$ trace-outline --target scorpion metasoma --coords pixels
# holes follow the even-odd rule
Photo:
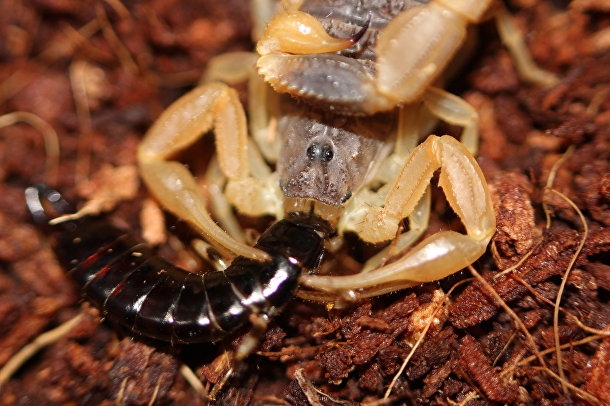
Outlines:
[[[252,54],[235,54],[210,65],[207,81],[172,104],[150,129],[137,151],[141,174],[151,193],[171,212],[190,223],[222,255],[232,261],[228,268],[196,276],[155,256],[150,248],[114,227],[88,218],[55,226],[63,230],[58,247],[63,261],[84,289],[86,297],[103,312],[103,316],[145,336],[173,343],[190,343],[220,340],[248,323],[261,330],[293,294],[299,281],[310,289],[300,296],[328,302],[360,299],[443,278],[472,263],[484,253],[496,226],[487,184],[472,154],[477,149],[476,112],[466,102],[435,87],[465,37],[467,24],[478,22],[489,10],[493,0],[371,1],[367,7],[361,2],[281,1],[284,8],[259,35],[258,70],[274,91],[257,75]],[[399,242],[368,261],[357,276],[310,275],[321,263],[326,240],[352,231],[368,243],[381,243],[396,238]],[[216,135],[216,152],[205,176],[210,196],[218,189],[212,213],[224,229],[208,213],[209,205],[192,173],[172,157],[212,129]],[[428,223],[430,178],[440,168],[440,183],[450,205],[465,225],[466,235],[447,230],[429,237],[403,254],[423,233]],[[273,215],[280,220],[263,233],[253,247],[246,244],[231,209],[250,216]],[[416,148],[420,133],[433,126],[432,115],[463,127],[466,146],[449,136],[431,136]],[[251,137],[237,93],[222,81],[235,81],[250,77]],[[46,218],[40,202],[58,195],[42,187],[28,188],[28,204],[36,219]],[[520,67],[541,84],[551,76],[527,63]],[[245,340],[237,354],[239,359],[253,349],[257,340]],[[408,218],[413,230],[400,234],[402,220]],[[517,59],[523,59],[523,48],[512,39]],[[345,38],[330,37],[320,21],[335,34]]]

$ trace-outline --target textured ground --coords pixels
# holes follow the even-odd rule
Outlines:
[[[270,328],[258,355],[252,355],[219,397],[218,404],[422,404],[610,404],[610,228],[610,6],[603,0],[546,1],[512,0],[508,2],[538,64],[562,77],[558,85],[545,91],[521,82],[491,23],[484,25],[475,57],[451,88],[479,110],[482,140],[478,160],[492,188],[499,229],[487,254],[474,265],[487,282],[469,280],[451,292],[447,303],[441,299],[455,283],[473,277],[467,270],[446,280],[361,303],[347,309],[327,311],[322,305],[294,300]],[[191,405],[207,404],[179,371],[185,359],[203,382],[218,380],[218,365],[210,363],[222,350],[221,346],[202,346],[181,351],[154,347],[118,335],[79,300],[79,294],[56,261],[45,237],[29,223],[22,196],[24,186],[43,181],[56,184],[71,200],[84,199],[92,189],[111,182],[113,189],[125,189],[138,141],[162,109],[196,83],[209,58],[225,51],[251,49],[248,2],[179,0],[82,2],[75,0],[0,1],[0,114],[29,111],[55,128],[61,149],[57,178],[52,160],[46,161],[42,132],[24,123],[0,127],[0,366],[34,338],[85,310],[85,316],[67,337],[41,351],[0,388],[0,405],[70,404]],[[140,232],[139,214],[147,195],[143,188],[111,213],[112,219]],[[386,403],[381,399],[428,321],[437,309],[436,319],[397,380]],[[161,252],[187,268],[196,266],[192,255],[174,238]],[[430,233],[455,221],[437,192]],[[561,362],[555,350],[554,311],[558,292],[562,292],[558,321]],[[354,261],[339,256],[338,266],[349,268]],[[110,170],[117,166],[128,166],[123,178]],[[496,274],[516,264],[512,273],[493,279]],[[354,240],[352,252],[368,250]],[[23,114],[21,118],[36,126],[37,119]],[[584,215],[586,230],[572,202]],[[548,227],[543,207],[547,207],[551,221]],[[550,188],[545,189],[550,175],[555,176]]]

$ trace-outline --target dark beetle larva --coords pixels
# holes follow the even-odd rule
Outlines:
[[[62,223],[51,228],[56,240],[55,246],[58,256],[71,275],[83,288],[85,298],[101,311],[104,317],[125,327],[136,334],[174,344],[183,344],[217,341],[247,324],[251,314],[269,317],[275,315],[292,296],[302,270],[316,268],[322,255],[324,223],[304,215],[276,222],[261,235],[255,246],[271,255],[271,261],[261,262],[238,256],[227,269],[199,275],[182,269],[155,255],[151,247],[122,230],[100,219],[88,218]],[[37,223],[48,220],[41,199],[58,201],[59,194],[42,186],[27,188],[26,197],[28,207]]]

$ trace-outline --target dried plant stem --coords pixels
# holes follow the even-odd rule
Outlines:
[[[49,123],[37,115],[30,112],[20,111],[9,113],[0,116],[0,128],[7,127],[20,122],[30,125],[41,133],[43,137],[45,148],[46,160],[44,182],[51,186],[57,185],[60,149],[57,132]]]
[[[97,18],[99,19],[103,34],[107,41],[111,46],[124,70],[135,75],[139,73],[139,67],[126,46],[124,44],[114,30],[101,3],[97,3],[96,10]]]
[[[575,203],[562,193],[553,189],[546,189],[546,191],[554,193],[566,201],[577,213],[583,225],[583,235],[579,245],[576,251],[572,257],[563,277],[557,296],[554,309],[553,319],[554,339],[555,339],[556,351],[557,365],[559,373],[562,379],[562,389],[564,390],[564,394],[567,393],[567,387],[565,384],[565,376],[562,365],[562,357],[560,349],[559,326],[559,314],[560,304],[563,292],[573,266],[585,243],[588,236],[588,226],[584,217],[580,209],[574,204]]]
[[[548,368],[542,356],[542,354],[538,348],[533,337],[516,313],[512,310],[488,282],[476,271],[472,265],[468,265],[468,268],[475,277],[514,320],[517,325],[523,331],[530,346],[543,369],[548,375],[561,382],[564,381],[565,385],[580,396],[594,403],[598,404],[601,402],[596,397],[568,382],[564,379]]]
[[[119,16],[119,17],[123,19],[131,17],[131,14],[129,10],[124,6],[120,0],[105,0]]]
[[[553,320],[553,327],[556,350],[557,365],[559,373],[562,379],[561,383],[564,394],[567,394],[567,387],[564,382],[566,381],[563,369],[561,352],[559,349],[559,327],[558,323],[559,313],[559,309],[561,298],[571,270],[576,259],[585,243],[588,233],[588,228],[584,217],[576,205],[566,196],[553,188],[553,184],[559,169],[572,154],[574,150],[574,146],[570,146],[566,151],[554,164],[549,173],[543,195],[543,207],[546,217],[546,229],[550,228],[551,222],[551,211],[548,203],[545,198],[548,192],[554,193],[565,200],[577,213],[579,216],[584,228],[583,238],[576,252],[567,268],[561,283],[559,291],[556,299]]]
[[[122,406],[123,400],[126,391],[126,387],[128,380],[126,376],[121,382],[120,388],[115,401],[115,405],[118,406]]]
[[[571,313],[567,310],[559,306],[559,310],[561,311],[582,329],[592,334],[603,336],[610,336],[610,331],[605,330],[601,330],[590,327],[581,322],[579,318]],[[552,306],[555,306],[555,303],[548,299],[543,296],[530,285],[519,276],[514,275],[513,278],[523,285],[525,287],[538,299]]]
[[[477,392],[473,391],[470,391],[463,400],[456,404],[456,406],[463,406],[467,404],[470,400],[473,400],[479,398],[480,396]]]
[[[542,241],[539,241],[536,245],[529,250],[526,254],[521,257],[517,263],[497,274],[493,276],[493,279],[497,279],[497,278],[509,273],[518,268],[531,256],[540,245]],[[495,248],[495,244],[491,246]]]
[[[208,398],[208,392],[200,380],[190,367],[183,363],[180,367],[180,373],[194,390],[203,398]]]
[[[445,294],[443,299],[437,306],[417,341],[403,362],[399,370],[395,375],[391,383],[385,393],[383,399],[388,399],[391,392],[397,381],[399,377],[403,372],[414,353],[421,343],[425,337],[429,329],[432,324],[435,317],[438,312],[442,307],[441,303],[445,303],[446,299],[450,296],[454,289],[463,284],[472,280],[469,278],[461,281],[452,286],[450,290]]]
[[[317,388],[304,376],[302,367],[295,372],[295,378],[301,389],[305,395],[309,403],[313,406],[322,406],[328,403],[325,402],[324,404],[320,402],[319,397],[320,395],[326,400],[335,404],[342,405],[350,405],[352,402],[336,399]]]
[[[74,317],[55,328],[40,335],[30,343],[25,346],[14,355],[9,360],[0,370],[0,386],[4,383],[28,360],[39,351],[43,348],[52,344],[64,337],[80,322],[83,316],[82,312]]]
[[[605,335],[599,334],[595,334],[580,340],[564,344],[559,347],[559,349],[570,348],[574,346],[582,345],[605,337]],[[536,358],[535,354],[531,356],[526,358],[518,362],[515,367],[518,366],[526,365]],[[545,355],[550,353],[556,350],[556,347],[553,347],[540,351],[540,355]],[[510,369],[502,372],[503,374],[508,372]]]
[[[158,396],[159,391],[160,387],[161,381],[157,381],[157,383],[154,390],[150,400],[149,401],[147,405],[148,406],[153,406]]]

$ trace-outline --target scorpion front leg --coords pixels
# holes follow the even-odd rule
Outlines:
[[[169,160],[173,155],[192,144],[208,131],[214,129],[215,133],[217,156],[221,170],[227,179],[227,191],[232,191],[234,200],[247,200],[249,209],[256,214],[265,213],[276,204],[270,204],[267,200],[276,200],[274,196],[260,192],[266,188],[251,175],[248,153],[248,140],[245,116],[243,109],[234,90],[221,83],[211,83],[196,88],[173,103],[159,118],[146,135],[138,150],[138,159],[142,178],[151,192],[167,210],[191,224],[217,249],[224,254],[230,256],[239,255],[254,259],[265,259],[269,256],[260,250],[241,243],[232,238],[213,221],[208,213],[208,203],[193,176],[185,166],[178,162]]]
[[[488,189],[481,171],[473,157],[461,143],[449,136],[431,136],[412,152],[391,186],[382,205],[360,208],[360,216],[346,213],[353,223],[343,226],[345,230],[353,230],[364,240],[370,242],[381,242],[395,237],[400,221],[411,214],[426,191],[432,175],[437,169],[441,169],[439,182],[451,207],[459,216],[466,228],[466,235],[451,231],[443,231],[427,238],[412,249],[409,253],[392,263],[372,271],[350,276],[323,276],[309,275],[302,277],[303,284],[318,291],[333,292],[343,298],[354,299],[380,294],[443,278],[469,265],[483,254],[495,229],[495,218]]]

